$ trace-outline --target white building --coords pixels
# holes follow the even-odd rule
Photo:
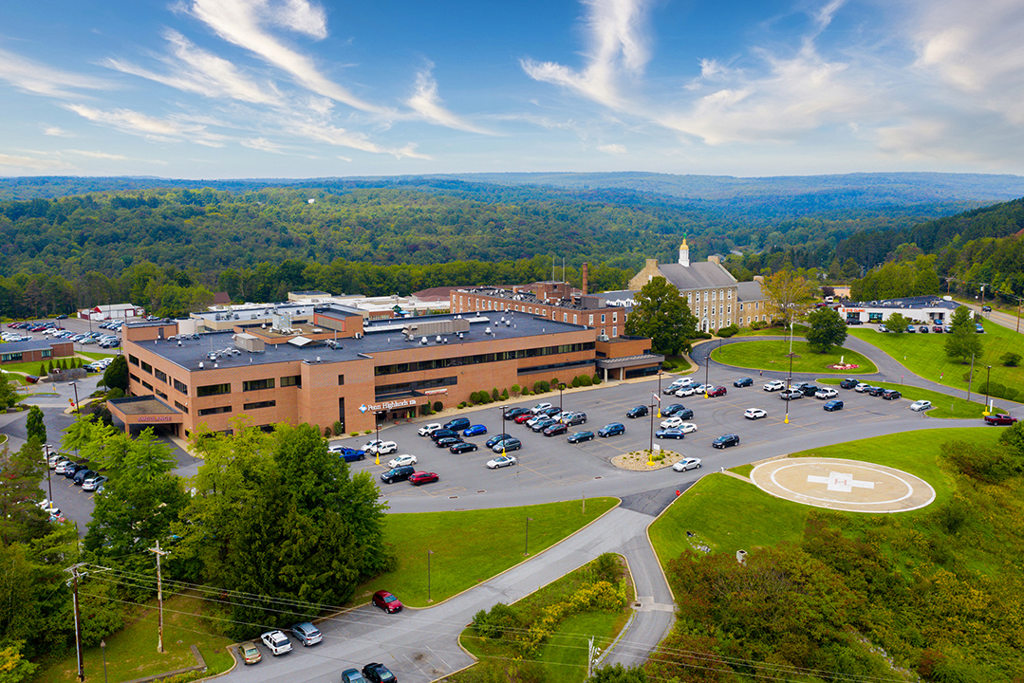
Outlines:
[[[77,318],[96,321],[115,320],[132,320],[145,315],[145,308],[128,303],[116,304],[100,305],[89,308],[80,309],[77,314]]]
[[[848,324],[881,323],[885,321],[894,313],[899,313],[916,324],[945,325],[950,323],[954,311],[961,305],[947,297],[929,295],[916,297],[858,302],[844,302],[836,310]]]

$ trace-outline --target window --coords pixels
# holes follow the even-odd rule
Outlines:
[[[287,387],[292,386],[301,387],[301,377],[299,374],[294,376],[288,376],[280,378],[280,387]]]
[[[231,383],[222,383],[224,384],[206,385],[197,387],[196,394],[199,397],[226,394],[231,392]]]
[[[158,390],[156,390],[155,394],[166,401],[168,397],[166,393],[162,391]]]
[[[742,311],[743,311],[743,304],[741,301],[739,304],[739,310]]]
[[[141,365],[141,369],[146,372],[152,374],[152,366],[148,363],[142,360]]]
[[[588,325],[591,326],[594,324],[594,316],[593,314],[589,314],[588,321]]]
[[[343,374],[339,374],[338,377],[338,385],[340,386],[345,384],[345,379]]]
[[[144,388],[150,391],[154,390],[153,389],[152,385],[145,381],[140,382]]]
[[[51,358],[52,356],[52,348],[46,348],[48,349],[43,349],[41,352],[41,357],[44,358]]]
[[[129,373],[129,377],[130,381],[137,382],[139,382],[139,378],[135,375],[131,373]]]
[[[606,314],[601,314],[601,322],[603,325],[606,321]]]
[[[0,355],[0,361],[6,362],[13,361],[21,361],[23,354],[20,352],[13,352]]]
[[[178,410],[187,414],[189,412],[188,411],[187,407],[179,402],[175,401],[174,405]]]
[[[563,323],[568,322],[568,315],[567,313],[563,313]]]
[[[133,365],[138,366],[140,365],[140,362],[138,358],[134,356],[130,355],[128,357],[128,362]]]
[[[612,317],[612,322],[617,322],[617,312],[613,312]]]
[[[275,388],[275,380],[272,378],[268,378],[264,379],[243,381],[243,392],[256,391],[258,390],[271,389]]]
[[[263,408],[272,407],[276,406],[276,400],[268,400],[264,401],[249,403],[245,403],[243,406],[243,410],[253,410]]]
[[[153,374],[159,380],[165,383],[167,382],[167,376],[162,370],[156,369]]]
[[[613,326],[612,331],[612,337],[618,336],[617,335],[617,326]]]
[[[173,385],[176,390],[181,393],[186,394],[187,392],[187,386],[182,382],[176,379],[173,379]]]
[[[573,324],[578,324],[578,318],[577,314],[573,314]]]
[[[220,407],[207,408],[198,410],[198,415],[202,416],[215,414],[230,413],[232,410],[231,406],[218,406]]]

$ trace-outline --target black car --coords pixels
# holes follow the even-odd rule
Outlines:
[[[457,443],[461,442],[461,438],[454,436],[449,437],[444,437],[436,441],[436,446],[439,448],[448,448]]]
[[[630,409],[626,414],[627,418],[633,419],[646,416],[648,415],[648,410],[647,406],[640,405]]]
[[[507,438],[511,438],[511,435],[506,433],[502,433],[494,435],[485,442],[485,447],[490,448],[492,447],[497,443],[502,440]]]
[[[734,387],[747,387],[753,385],[753,379],[749,377],[743,377],[734,381],[733,384]]]
[[[840,388],[845,389],[853,389],[859,382],[858,380],[850,378],[845,378],[839,384]]]
[[[813,397],[820,388],[813,384],[806,384],[806,383],[799,386],[799,391],[805,396],[809,397]]]
[[[540,432],[548,427],[558,423],[552,418],[548,417],[533,424],[531,428],[534,432]]]
[[[459,454],[478,450],[478,446],[474,443],[462,442],[452,444],[449,448],[449,451],[454,454]]]
[[[514,407],[506,410],[504,414],[504,419],[511,420],[520,415],[524,413],[530,412],[528,408],[520,407]]]
[[[718,437],[713,441],[712,446],[715,448],[723,449],[732,446],[737,446],[740,442],[739,436],[735,434],[728,434]]]
[[[470,418],[462,417],[455,418],[443,424],[443,428],[456,431],[462,430],[468,428],[471,424]]]
[[[428,436],[435,442],[442,438],[451,437],[458,437],[458,432],[451,429],[443,428],[434,431]]]
[[[874,386],[870,386],[863,392],[875,397],[882,396],[886,390],[881,387]]]
[[[593,431],[581,431],[574,433],[567,438],[568,443],[574,444],[592,440],[596,437]]]
[[[662,409],[661,413],[663,417],[671,417],[675,415],[675,411],[680,410],[685,410],[685,407],[681,404],[670,404],[670,405]]]
[[[414,473],[415,469],[412,465],[407,465],[394,468],[386,471],[380,475],[381,481],[389,484],[398,481],[405,481]]]
[[[902,396],[901,392],[891,389],[886,389],[881,393],[881,397],[886,400],[893,400],[900,399]]]
[[[72,478],[73,484],[80,486],[88,478],[96,476],[96,472],[88,468],[84,468],[77,471]]]
[[[547,417],[552,417],[561,413],[561,408],[556,406],[552,406],[539,411],[539,414],[543,414],[549,416]]]
[[[495,444],[491,449],[494,453],[501,453],[504,451],[518,450],[523,446],[518,438],[510,437]]]
[[[543,436],[549,437],[562,434],[567,432],[568,428],[567,424],[560,423],[556,423],[546,427],[543,431]]]
[[[383,664],[374,662],[363,667],[362,672],[363,676],[371,683],[397,683],[397,679],[393,673]]]
[[[686,408],[679,404],[677,408],[670,413],[662,411],[662,418],[673,417],[678,417],[684,420],[694,419],[694,412],[692,409]]]
[[[76,463],[71,465],[65,466],[64,471],[64,476],[69,479],[73,479],[76,474],[80,471],[89,469],[86,465]]]

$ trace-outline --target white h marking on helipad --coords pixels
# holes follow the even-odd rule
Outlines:
[[[828,477],[813,475],[808,475],[807,480],[810,483],[815,483],[826,484],[829,491],[835,491],[849,493],[855,487],[857,488],[874,489],[874,482],[854,480],[852,474],[837,472],[830,472]]]

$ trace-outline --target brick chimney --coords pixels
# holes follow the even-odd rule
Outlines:
[[[587,296],[589,292],[588,291],[589,264],[585,262],[582,266],[582,295]]]

